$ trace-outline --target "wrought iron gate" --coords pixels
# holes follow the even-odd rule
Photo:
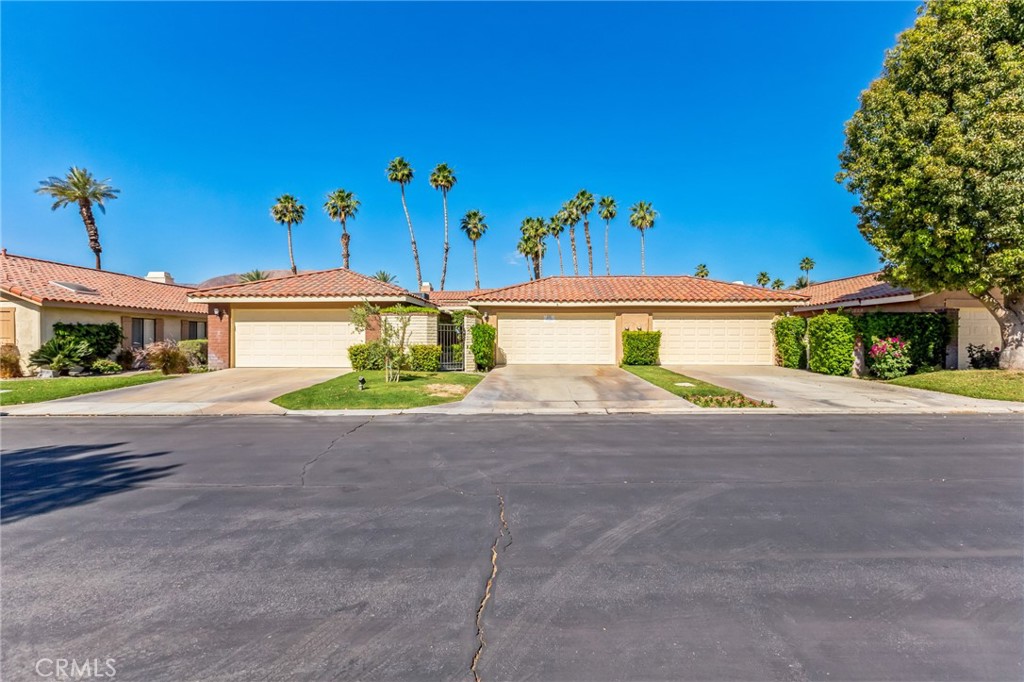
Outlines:
[[[463,331],[460,325],[449,323],[438,323],[438,343],[441,347],[441,371],[462,371],[464,367],[464,360]]]

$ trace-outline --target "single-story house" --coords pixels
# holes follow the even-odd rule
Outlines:
[[[1000,329],[994,317],[980,302],[965,291],[950,291],[915,293],[908,289],[894,286],[881,280],[878,272],[812,284],[800,291],[811,299],[805,304],[795,308],[793,313],[805,316],[812,316],[827,310],[841,310],[851,314],[861,314],[869,312],[914,313],[944,313],[954,319],[954,335],[947,354],[947,367],[965,369],[969,366],[967,344],[984,345],[990,349],[1001,346]]]
[[[662,331],[660,355],[662,364],[726,364],[771,365],[774,361],[773,318],[809,301],[804,294],[688,276],[554,276],[468,296],[468,300],[497,331],[498,362],[505,364],[616,364],[622,359],[622,330]]]
[[[16,345],[26,366],[30,354],[52,338],[54,323],[116,323],[121,325],[125,346],[142,345],[165,339],[189,339],[206,338],[207,309],[205,305],[190,302],[187,297],[188,288],[163,281],[154,281],[134,276],[10,254],[5,249],[0,252],[0,343]],[[170,279],[165,273],[153,274],[163,280]]]
[[[428,288],[420,292],[422,296],[435,305],[442,311],[456,311],[460,310],[469,311],[475,310],[469,301],[469,297],[490,292],[493,289],[457,290],[442,290],[434,291],[429,289],[429,285],[424,285]]]
[[[341,268],[297,274],[292,276],[195,290],[189,293],[189,301],[204,306],[208,312],[209,361],[212,368],[241,367],[351,367],[348,351],[349,347],[376,338],[380,331],[370,329],[358,332],[350,319],[353,308],[365,301],[381,307],[414,306],[436,311],[436,307],[421,296],[395,285]],[[436,343],[436,326],[414,324],[410,330],[410,343]]]

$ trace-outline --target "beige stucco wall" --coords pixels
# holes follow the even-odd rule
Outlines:
[[[15,318],[15,330],[16,344],[19,350],[23,371],[28,371],[28,355],[40,347],[41,321],[40,306],[26,301],[4,295],[0,297],[0,308],[13,309]]]
[[[438,314],[413,314],[409,315],[410,321],[407,333],[407,345],[436,345],[438,342]],[[385,318],[391,318],[396,317],[391,315],[384,315]]]

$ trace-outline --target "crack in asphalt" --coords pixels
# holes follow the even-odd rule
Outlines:
[[[329,445],[325,449],[303,465],[300,477],[300,487],[306,487],[306,476],[309,468],[321,459],[325,455],[333,449],[338,442],[373,421],[374,417],[372,416],[365,421],[358,424],[347,432],[343,433],[331,441]]]
[[[503,546],[502,551],[507,550],[512,543],[511,531],[508,525],[505,513],[505,503],[499,489],[495,488],[499,509],[499,528],[490,548],[491,560],[491,571],[486,581],[484,594],[476,611],[475,623],[478,645],[471,662],[470,670],[475,682],[482,682],[478,669],[486,644],[483,626],[483,617],[486,606],[491,597],[498,570],[498,564],[499,542],[507,536],[507,540]]]

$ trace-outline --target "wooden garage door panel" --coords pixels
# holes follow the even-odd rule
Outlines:
[[[661,355],[661,364],[737,364],[768,365],[773,364],[773,340],[771,330],[772,313],[753,313],[730,315],[699,314],[679,315],[655,315],[652,329],[662,332]]]
[[[246,310],[238,313],[234,325],[235,367],[351,367],[348,352],[350,345],[364,342],[364,334],[355,330],[349,319],[349,310],[321,311]]]
[[[502,315],[498,324],[498,345],[507,364],[615,364],[615,323],[613,314],[556,314],[545,315]]]

